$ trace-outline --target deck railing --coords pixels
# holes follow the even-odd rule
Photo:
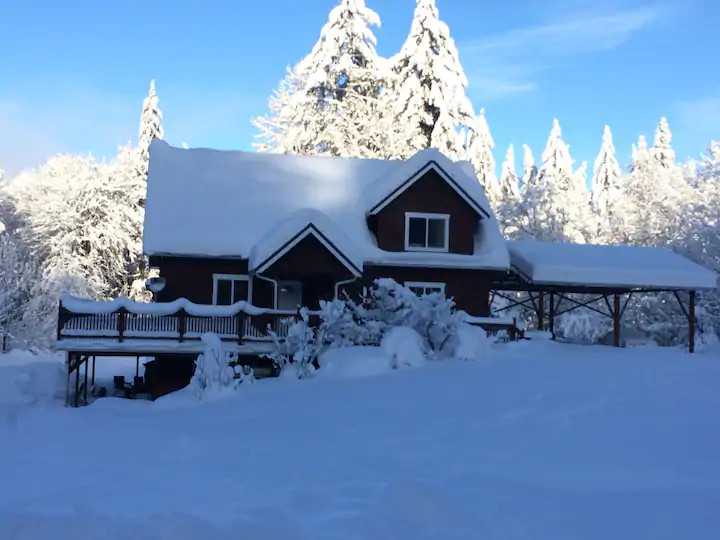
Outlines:
[[[243,305],[241,309],[228,308],[227,313],[217,314],[201,314],[189,312],[183,306],[169,313],[166,309],[153,310],[151,305],[143,305],[141,310],[133,310],[123,306],[108,311],[108,302],[94,304],[84,300],[79,308],[75,303],[69,307],[61,301],[58,316],[57,339],[110,339],[120,341],[138,339],[153,339],[183,341],[199,340],[204,333],[216,333],[223,341],[235,341],[239,343],[250,341],[260,342],[273,340],[273,334],[280,339],[286,338],[290,327],[298,318],[298,312],[257,308],[249,305]],[[215,306],[194,306],[212,311],[223,311]]]

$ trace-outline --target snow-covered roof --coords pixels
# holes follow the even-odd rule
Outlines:
[[[562,285],[579,285],[591,287],[608,287],[683,290],[715,289],[719,275],[668,249],[648,247],[570,244],[566,243],[552,243],[529,240],[507,242],[512,266],[525,278],[537,284]]]
[[[297,156],[203,149],[180,149],[156,139],[151,147],[143,249],[147,255],[172,255],[249,258],[252,270],[310,223],[362,270],[362,262],[422,258],[422,265],[475,268],[508,269],[509,257],[496,221],[492,218],[480,219],[483,214],[492,216],[491,209],[480,184],[468,172],[468,165],[453,162],[434,149],[423,151],[406,161]],[[415,173],[429,164],[442,170],[479,212],[478,248],[475,255],[392,253],[380,250],[367,225],[366,217],[372,208],[389,196]]]

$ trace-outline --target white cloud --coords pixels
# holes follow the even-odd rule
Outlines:
[[[654,7],[644,7],[635,9],[597,14],[580,13],[566,19],[541,25],[515,29],[482,39],[461,44],[463,60],[468,67],[470,77],[475,83],[474,88],[484,98],[491,99],[534,90],[539,86],[535,79],[538,74],[564,58],[615,49],[625,43],[637,33],[657,21],[664,13],[664,8]]]

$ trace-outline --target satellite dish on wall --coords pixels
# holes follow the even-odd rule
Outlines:
[[[149,290],[155,294],[159,293],[165,288],[166,284],[166,279],[162,277],[156,277],[146,280],[146,286]]]

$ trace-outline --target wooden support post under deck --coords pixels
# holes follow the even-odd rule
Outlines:
[[[621,339],[620,332],[621,334],[621,316],[620,299],[620,295],[614,293],[613,298],[613,308],[612,312],[613,320],[613,343],[614,347],[620,347]]]
[[[544,320],[545,316],[544,307],[544,292],[540,292],[538,299],[538,310],[537,314],[538,320],[538,331],[544,331],[545,327],[544,326]]]
[[[84,385],[84,404],[87,405],[88,401],[88,376],[89,358],[87,355],[85,358]]]
[[[96,356],[93,356],[92,359],[92,381],[91,383],[94,387],[95,383],[96,361]]]
[[[695,352],[695,342],[696,320],[695,306],[696,302],[696,291],[689,291],[688,323],[689,335],[688,343],[689,351],[691,354]]]
[[[74,406],[77,407],[79,406],[79,384],[80,370],[79,361],[76,361],[75,364],[76,377],[75,378],[75,389],[74,402]]]
[[[70,391],[71,369],[72,353],[68,352],[66,354],[67,371],[66,394],[65,405],[70,407]]]
[[[551,291],[549,298],[549,329],[551,333],[552,339],[555,340],[555,295]]]
[[[139,356],[136,356],[136,377],[139,377]]]

